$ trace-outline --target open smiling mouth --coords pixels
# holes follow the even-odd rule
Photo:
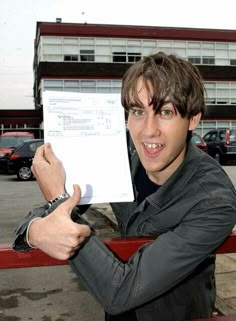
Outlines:
[[[147,157],[149,157],[153,158],[158,156],[163,149],[164,147],[164,145],[159,143],[143,143],[144,148],[144,152]]]

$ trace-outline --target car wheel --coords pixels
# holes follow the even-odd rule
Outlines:
[[[17,172],[17,176],[19,180],[26,181],[31,179],[32,177],[33,176],[30,168],[26,166],[22,166],[24,167],[19,168]]]

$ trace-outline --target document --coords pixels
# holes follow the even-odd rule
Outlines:
[[[77,184],[80,186],[82,193],[80,204],[104,203],[113,202],[126,202],[134,200],[128,156],[126,140],[126,132],[124,110],[120,101],[120,94],[74,93],[50,91],[44,91],[43,96],[44,130],[44,137],[45,143],[50,142],[55,154],[63,163],[66,173],[66,189],[68,193],[73,194],[73,184]]]

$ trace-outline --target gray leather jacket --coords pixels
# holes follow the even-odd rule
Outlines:
[[[138,321],[179,321],[210,317],[214,308],[215,300],[215,257],[212,253],[226,238],[236,223],[236,192],[231,182],[222,168],[211,158],[190,143],[187,151],[185,160],[172,176],[153,194],[148,197],[138,206],[136,202],[111,204],[123,236],[157,236],[156,240],[142,247],[132,256],[128,262],[121,262],[96,236],[92,235],[80,250],[69,262],[74,271],[108,313],[106,321],[119,320],[128,321],[127,311],[134,310]],[[30,219],[35,216],[42,216],[45,210],[36,210],[37,214],[31,214],[19,225],[13,247],[18,250],[28,249],[23,240],[24,233]],[[139,161],[135,153],[132,158],[132,176],[134,177]],[[121,318],[112,317],[119,314]]]

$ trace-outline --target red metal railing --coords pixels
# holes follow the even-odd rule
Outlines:
[[[54,259],[48,256],[41,251],[36,249],[31,250],[26,252],[17,252],[12,249],[10,245],[0,245],[0,269],[22,268],[31,267],[63,265],[67,264],[67,261],[62,261]],[[107,246],[122,260],[127,261],[132,254],[141,246],[154,239],[150,237],[145,238],[123,238],[105,239],[104,241]],[[236,253],[236,233],[232,233],[221,246],[217,249],[215,253],[217,254],[232,253]]]

